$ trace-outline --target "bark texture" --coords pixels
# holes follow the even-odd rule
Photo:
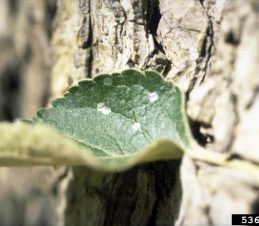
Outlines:
[[[205,148],[232,154],[232,158],[239,158],[259,164],[259,129],[257,121],[259,110],[258,88],[259,84],[258,72],[259,68],[259,4],[257,0],[140,0],[106,0],[102,1],[80,0],[76,1],[66,0],[58,0],[57,9],[52,37],[51,97],[60,96],[68,86],[82,78],[91,77],[101,72],[119,71],[129,67],[134,67],[142,69],[151,68],[160,72],[170,81],[174,82],[185,91],[187,96],[186,107],[195,139]],[[59,224],[70,226],[112,226],[137,225],[141,226],[198,225],[231,225],[231,213],[259,213],[259,182],[240,171],[222,167],[216,167],[184,157],[183,162],[162,162],[143,165],[119,174],[96,173],[84,167],[54,170],[51,175],[63,175],[57,184],[61,184],[62,189],[51,199],[56,206],[61,206],[62,217],[55,210],[54,219],[59,219]],[[68,182],[66,198],[62,195]],[[45,194],[49,195],[51,190],[47,190]],[[54,181],[49,181],[51,187]],[[31,197],[30,190],[27,197]]]
[[[14,120],[19,117],[32,117],[37,109],[45,105],[47,101],[49,91],[50,61],[50,45],[49,41],[51,37],[51,24],[55,11],[55,4],[50,1],[41,1],[36,2],[29,0],[24,3],[17,1],[12,1],[2,0],[0,3],[0,12],[2,16],[0,24],[0,46],[1,50],[0,55],[1,62],[0,69],[0,119]]]
[[[46,105],[50,91],[49,84],[51,64],[50,41],[51,37],[52,23],[56,6],[54,1],[35,0],[18,1],[0,0],[0,16],[1,14],[0,26],[0,120],[14,120],[17,118],[30,118],[35,115],[37,109]],[[64,198],[62,190],[65,183],[63,179],[65,170],[61,169],[56,170],[50,167],[28,168],[10,168],[0,167],[0,226],[39,226],[39,225],[52,226],[63,225],[59,212],[63,212],[62,206]]]
[[[77,68],[79,75],[84,69],[86,78],[104,71],[121,70],[128,67],[136,67],[141,69],[152,68],[161,72],[167,79],[176,83],[187,93],[187,108],[195,137],[200,144],[215,151],[232,153],[234,158],[240,158],[258,163],[258,143],[257,138],[259,134],[256,118],[259,111],[257,98],[258,88],[258,60],[259,35],[257,31],[259,16],[257,1],[235,1],[231,0],[211,1],[176,1],[168,0],[136,1],[132,0],[110,1],[86,1],[80,1],[81,26],[78,32],[79,46],[68,55],[85,57],[86,63],[80,64],[75,60],[71,68]],[[238,171],[192,161],[186,157],[181,165],[181,183],[177,183],[177,174],[168,173],[173,163],[150,164],[119,175],[102,175],[98,182],[91,183],[93,176],[85,169],[76,169],[68,191],[68,207],[66,213],[67,225],[100,225],[231,225],[231,213],[252,213],[258,211],[258,182]],[[73,79],[75,72],[68,75]]]

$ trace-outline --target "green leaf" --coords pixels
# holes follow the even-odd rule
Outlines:
[[[184,95],[177,87],[163,79],[157,72],[151,71],[142,72],[131,69],[119,73],[99,75],[92,80],[81,81],[78,85],[70,88],[63,98],[54,101],[51,108],[40,110],[33,120],[34,124],[29,122],[7,123],[0,123],[0,166],[21,165],[87,165],[96,169],[110,171],[121,171],[139,163],[159,160],[180,159],[185,153],[194,159],[243,170],[259,179],[259,167],[253,164],[242,160],[232,160],[228,155],[207,151],[196,144],[191,135],[184,109]]]
[[[18,122],[14,123],[0,123],[0,166],[43,165],[57,165],[86,164],[95,168],[96,163],[95,158],[87,154],[81,146],[76,142],[66,137],[55,129],[48,126],[39,124],[35,125],[23,122]]]
[[[120,73],[108,74],[103,74],[98,76],[92,80],[87,80],[79,82],[78,86],[71,87],[64,97],[56,100],[52,103],[53,107],[48,109],[43,109],[38,112],[38,116],[41,122],[46,123],[57,128],[67,136],[72,138],[85,146],[86,151],[99,158],[115,162],[122,161],[126,158],[135,157],[139,150],[146,149],[151,145],[160,139],[167,140],[176,151],[172,150],[168,150],[167,156],[160,155],[158,150],[163,148],[158,146],[155,154],[151,153],[149,155],[154,157],[145,156],[146,159],[180,158],[184,150],[190,146],[192,141],[183,107],[184,105],[184,98],[182,92],[170,82],[166,82],[157,72],[151,71],[147,71],[143,73],[136,70],[130,69]]]
[[[130,69],[119,73],[99,75],[92,80],[81,81],[78,85],[70,88],[63,98],[54,100],[50,109],[41,109],[33,120],[35,124],[22,122],[14,124],[0,123],[0,165],[80,165],[84,164],[99,169],[116,171],[128,168],[138,163],[152,161],[170,159],[180,159],[186,149],[190,148],[193,142],[189,130],[184,110],[184,96],[177,87],[166,81],[157,73],[153,71],[142,72]]]
[[[153,143],[146,148],[140,150],[133,155],[120,158],[102,159],[97,157],[90,152],[85,146],[80,144],[74,140],[64,136],[58,131],[56,129],[46,125],[40,124],[31,124],[19,122],[20,123],[0,123],[0,166],[18,166],[41,165],[53,165],[57,166],[68,165],[87,165],[94,169],[110,171],[121,171],[141,162],[164,159],[171,155],[171,151],[176,151],[175,156],[180,159],[181,155],[181,151],[179,151],[170,140],[162,139]]]

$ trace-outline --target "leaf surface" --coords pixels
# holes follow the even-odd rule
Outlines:
[[[99,156],[95,156],[92,151],[85,146],[75,140],[65,136],[54,128],[40,123],[32,124],[20,123],[0,123],[0,166],[22,166],[45,165],[63,166],[64,165],[86,165],[98,170],[111,171],[122,171],[138,163],[171,158],[172,157],[178,159],[182,157],[182,150],[168,139],[159,139],[146,147],[136,151],[133,155],[107,158],[103,158]]]
[[[184,109],[184,95],[177,87],[163,79],[157,72],[151,71],[142,72],[131,69],[119,73],[99,75],[92,80],[85,80],[70,88],[63,98],[55,100],[50,108],[40,110],[34,119],[34,123],[29,122],[7,123],[0,123],[0,166],[36,165],[87,165],[96,169],[108,171],[121,171],[139,163],[159,160],[180,159],[185,153],[193,159],[209,162],[213,164],[234,168],[245,171],[259,180],[259,166],[246,161],[233,159],[227,154],[220,154],[205,150],[196,144],[191,135]]]
[[[182,154],[183,150],[190,146],[192,139],[190,134],[183,107],[184,103],[184,98],[182,92],[175,86],[171,83],[164,80],[157,72],[151,71],[147,71],[143,73],[137,70],[130,69],[120,73],[108,74],[103,74],[98,76],[92,80],[85,80],[70,88],[63,98],[55,100],[52,104],[52,108],[40,110],[37,115],[41,122],[46,123],[56,128],[69,137],[84,145],[87,151],[98,158],[113,161],[123,161],[124,158],[130,158],[135,156],[139,150],[147,149],[149,145],[151,145],[160,139],[170,141],[176,150],[170,150],[165,158],[179,158]],[[156,154],[156,159],[162,159]],[[159,152],[159,147],[155,152]],[[147,155],[145,158],[150,159]]]
[[[192,141],[184,110],[184,98],[182,93],[177,87],[163,79],[157,72],[151,71],[141,72],[137,70],[129,69],[120,73],[106,74],[99,75],[92,80],[85,80],[70,88],[63,98],[54,100],[51,108],[41,109],[33,120],[35,124],[27,123],[0,123],[0,165],[88,165],[94,168],[116,171],[128,168],[138,163],[152,161],[170,159],[180,159],[186,149],[190,148]]]

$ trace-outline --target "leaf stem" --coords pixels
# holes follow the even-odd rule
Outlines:
[[[185,153],[192,159],[206,162],[214,164],[220,166],[225,166],[231,168],[232,168],[246,172],[254,177],[259,181],[259,165],[249,162],[245,160],[235,159],[231,159],[229,154],[222,154],[211,151],[206,150],[196,145],[196,149],[190,149]]]

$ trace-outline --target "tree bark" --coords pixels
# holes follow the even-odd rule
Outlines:
[[[7,0],[0,0],[0,13],[1,17],[0,24],[0,114],[0,120],[6,120],[13,121],[19,118],[30,118],[35,115],[36,110],[46,105],[50,92],[49,86],[50,82],[51,58],[50,47],[52,23],[55,12],[55,2],[42,0],[11,1]],[[51,167],[39,167],[35,168],[17,167],[10,168],[0,167],[0,226],[36,226],[40,225],[51,226],[55,226],[63,224],[62,218],[59,213],[62,209],[63,201],[63,187],[66,182],[63,178],[64,170],[60,169],[56,170]]]
[[[187,110],[192,124],[193,134],[198,142],[206,148],[216,151],[232,153],[234,158],[240,158],[258,163],[258,127],[256,123],[256,116],[259,112],[257,99],[258,87],[258,56],[259,34],[256,28],[258,24],[258,1],[172,1],[168,0],[138,1],[80,1],[81,26],[76,35],[79,40],[78,48],[71,48],[68,56],[76,56],[74,61],[68,65],[79,73],[72,72],[68,75],[74,82],[84,70],[86,78],[104,71],[121,70],[128,67],[136,67],[142,69],[151,68],[159,71],[170,81],[174,82],[187,93]],[[67,225],[108,225],[231,225],[231,213],[252,213],[258,211],[258,182],[236,170],[213,166],[203,163],[193,161],[185,157],[181,165],[180,184],[177,178],[177,164],[170,162],[143,165],[124,173],[109,175],[99,174],[97,183],[93,174],[86,169],[73,169],[74,177],[70,184],[68,192],[68,206],[66,212]]]
[[[259,112],[259,102],[258,95],[259,79],[258,75],[259,67],[259,30],[259,4],[257,0],[148,0],[106,0],[102,1],[80,0],[76,1],[58,0],[57,9],[52,38],[52,65],[50,94],[52,98],[62,95],[69,85],[83,78],[89,78],[102,72],[120,71],[126,68],[133,67],[141,69],[151,68],[161,72],[166,79],[173,82],[186,92],[186,107],[194,137],[198,143],[209,150],[231,154],[231,158],[238,158],[258,164],[259,160],[259,132],[257,120]],[[145,225],[149,226],[190,225],[231,225],[231,213],[259,213],[259,181],[254,181],[251,176],[240,171],[224,167],[215,166],[202,162],[194,161],[185,156],[181,162],[173,161],[159,162],[142,165],[125,172],[113,174],[96,172],[84,167],[78,167],[60,170],[67,184],[65,203],[59,199],[56,203],[62,205],[64,225],[73,226],[100,226]]]

